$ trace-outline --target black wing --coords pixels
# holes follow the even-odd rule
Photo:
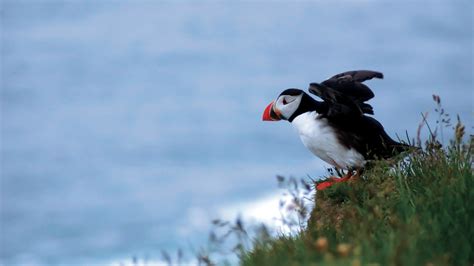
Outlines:
[[[384,128],[381,123],[372,117],[367,116],[363,116],[358,119],[351,119],[347,120],[341,119],[328,119],[328,121],[332,127],[336,129],[335,131],[340,143],[349,148],[353,148],[363,155],[365,158],[370,160],[375,159],[389,158],[394,155],[410,149],[411,147],[405,144],[395,141],[386,133]]]
[[[327,116],[337,116],[341,115],[350,116],[359,116],[365,113],[370,114],[374,114],[372,106],[364,102],[374,97],[374,94],[369,87],[363,84],[362,82],[375,78],[383,79],[383,74],[379,72],[364,70],[357,71],[350,71],[338,74],[320,83],[310,83],[309,92],[316,95],[328,103],[328,109]]]

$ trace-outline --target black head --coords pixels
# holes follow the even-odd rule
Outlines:
[[[290,88],[285,90],[278,96],[286,95],[291,96],[297,96],[305,93],[304,91],[299,89],[294,88]]]
[[[316,110],[316,101],[309,96],[308,94],[301,90],[293,88],[285,90],[279,95],[277,99],[268,105],[264,112],[263,116],[263,120],[268,121],[288,120],[291,123],[295,117],[305,112]]]

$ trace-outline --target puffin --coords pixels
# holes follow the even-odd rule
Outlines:
[[[308,90],[323,101],[316,100],[304,91],[296,88],[286,89],[264,109],[262,121],[276,121],[285,120],[291,123],[296,130],[303,144],[315,155],[338,170],[347,170],[347,174],[340,178],[333,176],[316,186],[317,190],[322,190],[336,183],[358,178],[362,173],[367,163],[374,160],[387,159],[407,150],[410,146],[393,140],[386,132],[382,124],[369,115],[374,115],[373,107],[366,102],[374,97],[372,90],[362,82],[375,78],[383,80],[383,73],[369,70],[357,70],[339,73],[320,83],[310,83]]]

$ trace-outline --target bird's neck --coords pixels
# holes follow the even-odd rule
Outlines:
[[[308,112],[315,111],[318,113],[322,113],[324,112],[324,108],[327,108],[324,102],[320,102],[315,100],[311,97],[305,93],[304,93],[300,104],[298,108],[288,120],[290,122],[291,122],[298,116],[304,113]]]

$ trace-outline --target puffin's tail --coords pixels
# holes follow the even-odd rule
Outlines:
[[[383,135],[384,140],[385,152],[384,157],[387,158],[392,157],[404,152],[410,151],[417,150],[417,148],[406,143],[393,140],[385,131]]]
[[[389,146],[394,154],[394,155],[402,153],[407,151],[416,149],[415,147],[407,144],[394,141],[390,146]]]

